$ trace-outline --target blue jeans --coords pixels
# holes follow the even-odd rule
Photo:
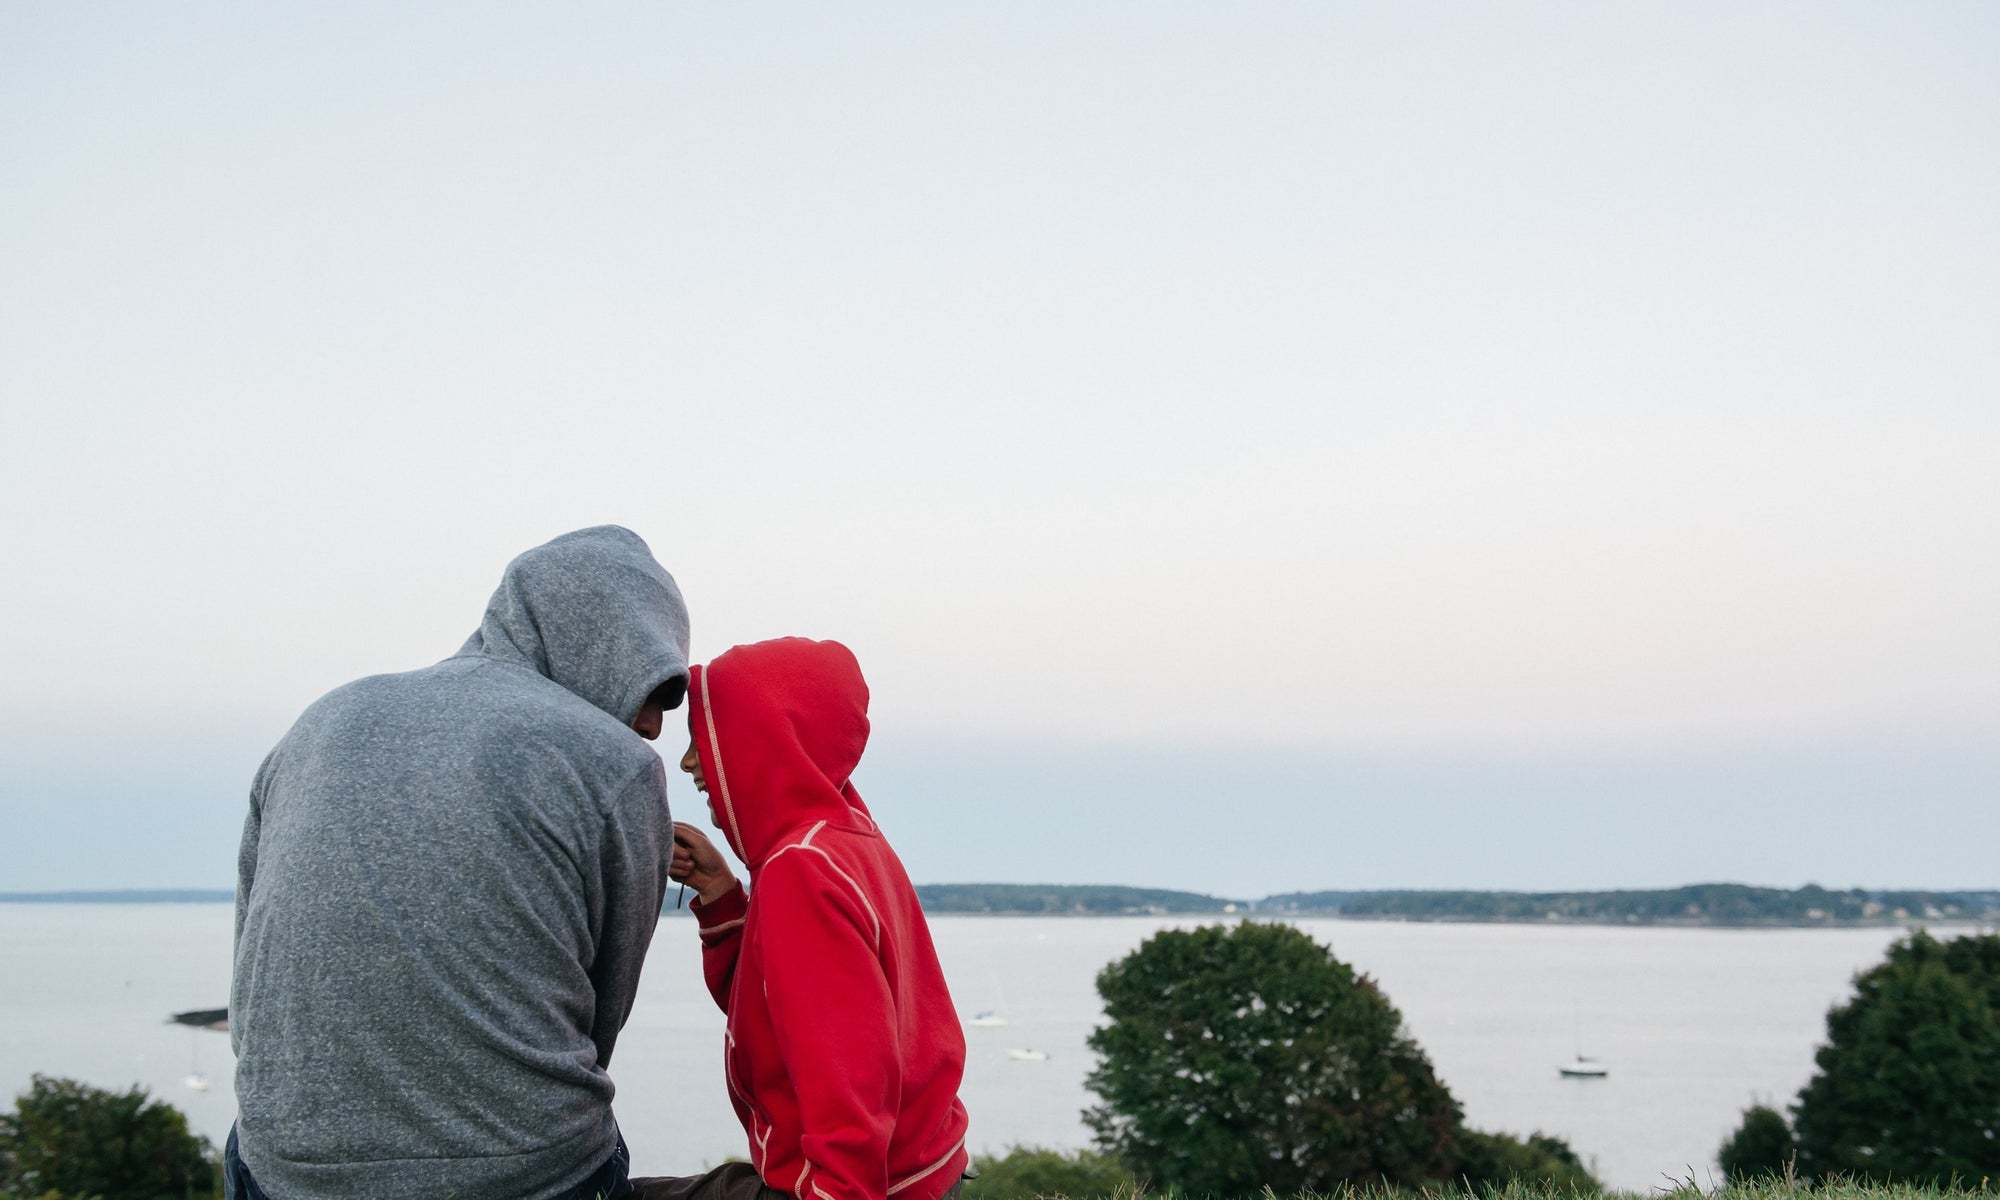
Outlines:
[[[630,1154],[621,1132],[611,1157],[580,1184],[560,1196],[556,1200],[622,1200],[633,1193],[628,1181]],[[226,1200],[270,1200],[240,1159],[236,1129],[233,1124],[224,1149],[224,1193]]]
[[[224,1154],[224,1200],[269,1200],[266,1195],[257,1184],[240,1158],[236,1128],[234,1123],[226,1140]]]

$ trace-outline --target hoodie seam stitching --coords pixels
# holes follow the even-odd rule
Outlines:
[[[653,771],[655,764],[642,762],[634,770],[619,786],[610,790],[609,795],[610,803],[600,802],[598,806],[600,815],[609,821],[613,812],[612,806],[621,800]]]
[[[795,849],[804,849],[817,854],[826,861],[833,873],[841,880],[860,902],[873,923],[873,944],[878,953],[881,945],[882,924],[880,916],[862,888],[823,848],[802,841],[782,847],[766,860],[766,866],[787,851]]]
[[[895,1195],[946,1166],[963,1148],[967,1136],[962,1135],[946,1154],[931,1165],[888,1186],[886,1195]]]
[[[727,778],[715,725],[709,682],[709,674],[705,669],[701,675],[701,698],[704,720],[715,765],[718,785],[724,807],[728,813],[735,847],[739,853],[744,853],[744,845]]]

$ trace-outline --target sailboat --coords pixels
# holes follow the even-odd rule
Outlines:
[[[183,1080],[184,1087],[191,1091],[204,1092],[208,1090],[210,1085],[207,1075],[201,1069],[198,1043],[202,1030],[198,1027],[190,1027],[190,1072]]]
[[[1576,1019],[1576,1052],[1571,1062],[1558,1066],[1559,1074],[1566,1078],[1603,1078],[1608,1076],[1608,1066],[1596,1059],[1582,1054],[1580,1008],[1579,1003]]]
[[[191,1051],[190,1072],[183,1080],[184,1087],[191,1091],[206,1092],[211,1085],[199,1062],[199,1038],[202,1031],[228,1032],[228,1012],[227,1008],[191,1010],[171,1014],[168,1019],[170,1023],[189,1027]]]

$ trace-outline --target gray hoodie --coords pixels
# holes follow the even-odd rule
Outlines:
[[[635,533],[609,525],[564,535],[513,560],[479,627],[458,655],[424,670],[365,678],[335,690],[309,707],[258,770],[240,849],[232,1010],[240,1155],[261,1186],[279,1200],[541,1200],[575,1186],[612,1154],[617,1136],[607,1064],[632,1002],[666,888],[671,835],[662,759],[628,726],[652,690],[687,673],[688,619],[678,588]]]

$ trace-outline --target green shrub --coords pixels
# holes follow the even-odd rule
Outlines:
[[[1459,1168],[1455,1181],[1477,1193],[1517,1184],[1545,1187],[1558,1192],[1596,1192],[1600,1186],[1571,1147],[1564,1140],[1537,1132],[1524,1140],[1505,1133],[1490,1133],[1467,1128],[1460,1131],[1457,1141]]]
[[[1352,1180],[1405,1185],[1453,1178],[1460,1110],[1382,992],[1306,934],[1288,925],[1246,922],[1234,926],[1162,931],[1101,972],[1096,982],[1110,1022],[1088,1039],[1103,1059],[1086,1081],[1102,1102],[1084,1114],[1100,1146],[1158,1185],[1195,1195],[1246,1196],[1271,1188],[1278,1192],[1327,1191]]]
[[[72,1200],[181,1200],[214,1194],[219,1176],[211,1143],[190,1132],[184,1115],[164,1102],[149,1101],[143,1087],[116,1094],[70,1080],[36,1075],[12,1112],[0,1115],[0,1197],[45,1200],[52,1192]]]
[[[1117,1160],[1103,1153],[1087,1149],[1069,1153],[1040,1148],[1016,1146],[1000,1157],[981,1156],[974,1160],[980,1177],[965,1184],[962,1200],[1035,1200],[1039,1197],[1066,1197],[1070,1200],[1105,1200],[1118,1195],[1131,1196],[1138,1190],[1135,1179]]]
[[[1817,1052],[1818,1074],[1805,1085],[1792,1109],[1800,1172],[1811,1176],[1940,1183],[2000,1176],[2000,935],[1967,936],[1941,943],[1920,932],[1890,947],[1886,961],[1857,977],[1855,998],[1827,1013],[1827,1044]]]
[[[1745,1111],[1739,1127],[1720,1149],[1718,1159],[1727,1179],[1733,1183],[1747,1182],[1761,1176],[1784,1177],[1793,1167],[1796,1145],[1791,1129],[1783,1114],[1768,1106],[1756,1105]]]

